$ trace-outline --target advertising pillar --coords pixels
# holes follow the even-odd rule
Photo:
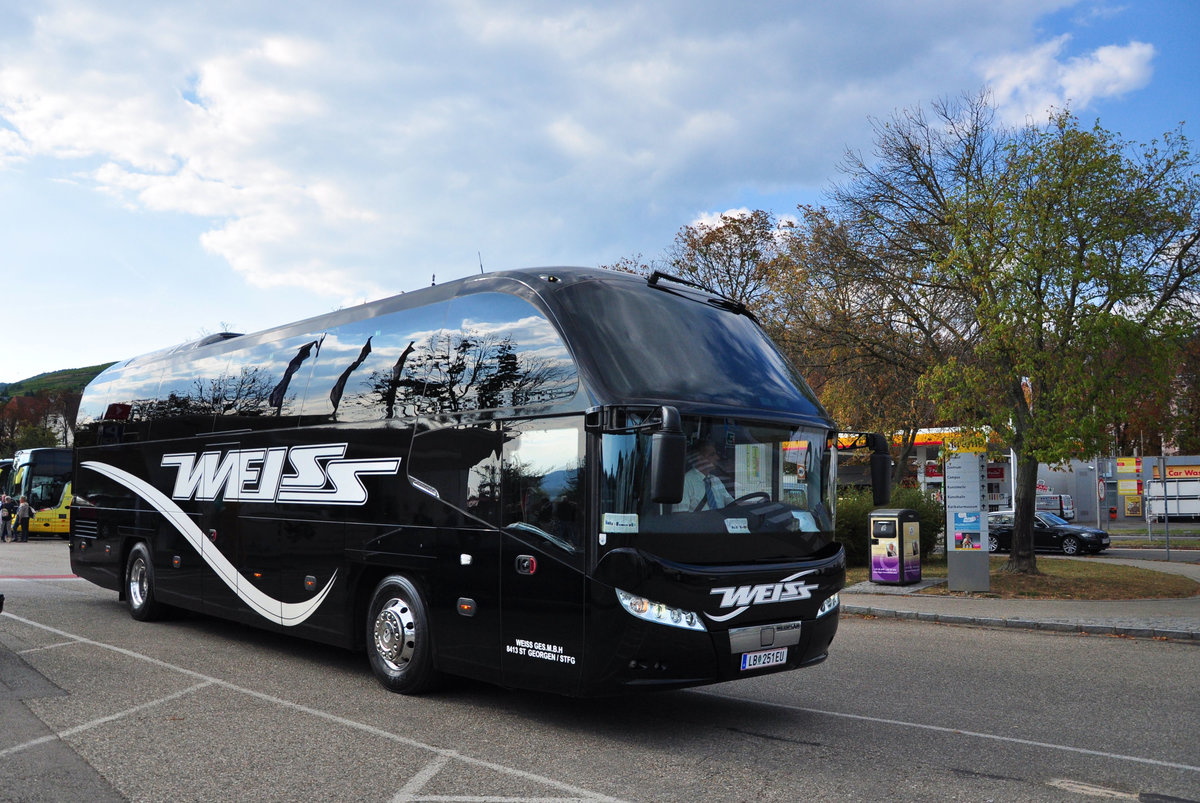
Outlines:
[[[945,473],[946,527],[946,542],[948,577],[948,588],[953,591],[988,591],[990,587],[987,519],[985,505],[987,485],[986,460],[983,450],[955,448],[948,444]]]

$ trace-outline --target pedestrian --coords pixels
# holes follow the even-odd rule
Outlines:
[[[11,500],[6,493],[0,497],[0,543],[14,537],[12,526],[12,510],[10,506]]]
[[[16,505],[12,505],[12,500],[5,492],[4,495],[0,495],[0,544],[17,536],[12,533],[12,511],[16,509]]]
[[[14,534],[14,541],[24,543],[28,542],[29,524],[33,512],[25,496],[21,496],[16,514],[16,528]]]

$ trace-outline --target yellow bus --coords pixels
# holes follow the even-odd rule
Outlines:
[[[16,501],[24,495],[35,513],[29,525],[29,534],[56,535],[64,539],[69,538],[70,510],[72,499],[71,484],[72,450],[64,448],[35,448],[18,451],[14,457],[5,485],[5,492]]]

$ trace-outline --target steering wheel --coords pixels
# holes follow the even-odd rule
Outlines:
[[[757,492],[752,492],[739,497],[733,500],[731,504],[747,504],[753,500],[760,499],[767,502],[771,501],[771,497],[769,493],[761,491]]]

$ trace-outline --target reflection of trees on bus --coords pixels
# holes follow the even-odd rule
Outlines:
[[[337,410],[347,382],[351,374],[358,369],[371,353],[372,349],[371,343],[373,336],[367,338],[358,356],[340,375],[330,392],[329,398],[332,406],[332,415],[336,419]]]
[[[226,374],[207,380],[195,379],[196,401],[202,413],[214,412],[219,415],[247,415],[260,414],[266,410],[271,389],[271,376],[259,366],[242,366],[237,376]]]
[[[514,458],[506,460],[500,473],[502,500],[501,525],[533,528],[566,548],[573,549],[578,546],[579,487],[580,461],[554,471],[548,466],[539,466]]]
[[[391,371],[373,371],[365,382],[370,392],[361,397],[360,404],[384,407],[386,417],[394,417],[397,404],[410,414],[423,415],[524,405],[572,394],[575,388],[562,386],[563,371],[545,359],[523,351],[511,336],[482,335],[468,330],[460,333],[439,333],[417,348],[411,341]]]
[[[304,344],[290,361],[280,381],[272,390],[268,398],[269,405],[275,409],[277,415],[281,415],[286,398],[289,385],[293,376],[313,352],[314,348],[319,355],[323,335],[320,339]]]
[[[494,460],[482,460],[471,465],[467,505],[469,514],[493,525],[536,531],[572,551],[578,544],[578,518],[582,492],[579,479],[583,461],[576,459],[557,467],[524,460],[509,451],[502,463]]]
[[[269,398],[274,384],[269,373],[259,366],[242,366],[237,375],[224,373],[211,378],[196,378],[186,393],[171,392],[165,398],[132,401],[128,421],[158,420],[190,416],[231,415],[251,416],[264,414],[270,409]]]

